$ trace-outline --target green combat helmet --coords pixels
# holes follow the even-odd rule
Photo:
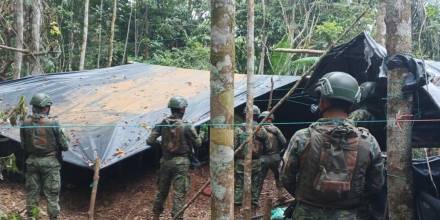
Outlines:
[[[342,72],[331,72],[324,75],[317,83],[314,91],[316,96],[324,98],[335,99],[343,100],[348,102],[354,104],[360,101],[361,96],[361,92],[357,80],[349,74]]]
[[[253,106],[253,115],[260,115],[260,111],[261,112],[258,106],[254,105]],[[247,110],[246,106],[243,111],[243,115],[246,115]]]
[[[51,106],[53,103],[53,102],[50,96],[45,93],[36,93],[32,98],[30,102],[30,106],[31,105],[35,107],[40,107],[42,108],[47,106]]]
[[[360,85],[361,95],[361,102],[364,101],[375,98],[379,97],[378,96],[376,89],[377,84],[375,83],[377,82],[365,82]]]
[[[268,116],[270,112],[268,111],[264,111],[259,115],[259,119],[262,119]],[[268,119],[275,120],[274,114],[271,114],[268,118]]]
[[[173,96],[170,100],[169,99],[168,108],[178,109],[182,109],[187,107],[188,105],[188,103],[186,99],[180,96]]]

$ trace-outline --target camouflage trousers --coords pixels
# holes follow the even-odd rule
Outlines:
[[[326,209],[315,207],[302,203],[298,203],[293,211],[292,220],[363,220],[365,219],[358,216],[358,210],[356,209],[347,210],[339,209]]]
[[[174,218],[178,211],[182,208],[185,203],[185,198],[188,188],[190,184],[189,171],[190,161],[188,157],[174,157],[170,159],[161,159],[160,166],[159,176],[158,181],[158,192],[155,199],[153,207],[153,214],[161,214],[164,209],[164,205],[170,190],[171,184],[173,184],[174,193],[173,206],[171,213]],[[182,214],[179,219],[183,219],[183,214]]]
[[[236,159],[234,166],[235,166],[234,171],[235,183],[234,188],[234,201],[235,205],[241,205],[243,200],[244,173],[244,160],[240,159]],[[259,199],[260,191],[262,187],[260,187],[262,177],[261,176],[261,163],[260,159],[253,159],[252,162],[252,180],[251,178],[252,184],[251,188],[252,200],[252,207],[258,207],[259,203]]]
[[[25,185],[26,189],[26,204],[27,214],[31,215],[33,209],[38,206],[39,197],[42,190],[47,200],[47,205],[49,217],[52,219],[56,219],[60,215],[59,196],[61,186],[60,173],[60,169],[61,167],[59,162],[56,158],[51,156],[45,157],[36,157],[30,156],[26,161],[26,170],[25,177],[26,181]]]
[[[273,172],[277,188],[281,188],[283,186],[282,185],[279,178],[279,171],[278,169],[280,164],[281,158],[281,156],[277,153],[269,155],[263,155],[261,158],[261,163],[262,169],[261,173],[262,179],[261,177],[262,184],[261,182],[260,187],[262,187],[265,179],[266,179],[269,169]]]

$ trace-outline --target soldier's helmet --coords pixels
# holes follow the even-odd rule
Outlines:
[[[254,105],[253,106],[253,110],[252,108],[253,115],[260,115],[261,112],[258,106]],[[245,115],[247,111],[247,107],[245,107],[243,111],[243,115]]]
[[[373,98],[377,97],[378,95],[376,91],[376,82],[365,82],[360,85],[361,95],[361,99],[359,100],[364,101]]]
[[[269,115],[269,111],[264,111],[259,115],[259,119],[262,119]],[[268,118],[268,119],[275,120],[275,118],[274,114],[271,114]]]
[[[168,104],[168,108],[178,109],[182,109],[187,107],[188,106],[188,102],[187,101],[184,97],[178,96],[174,96],[169,100]]]
[[[343,100],[348,102],[354,104],[360,101],[361,96],[361,92],[357,80],[349,74],[342,72],[331,72],[324,75],[317,83],[314,91],[316,96],[323,98],[336,99]]]
[[[48,94],[44,93],[37,93],[31,98],[30,105],[34,106],[35,107],[39,107],[43,108],[44,107],[50,106],[54,103],[53,102],[51,98]]]

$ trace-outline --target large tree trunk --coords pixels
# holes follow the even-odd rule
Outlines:
[[[16,29],[17,34],[16,39],[16,48],[19,49],[23,49],[23,25],[24,21],[23,0],[17,0],[15,4]],[[20,52],[15,52],[15,58],[14,63],[15,67],[14,70],[13,79],[19,79],[21,76],[22,63],[23,59],[23,54]]]
[[[88,26],[89,8],[89,0],[85,0],[84,19],[83,35],[83,39],[81,48],[80,59],[79,69],[81,72],[84,68],[84,64],[86,52],[87,45],[88,31]]]
[[[32,3],[32,43],[31,41],[32,48],[31,48],[34,53],[39,53],[40,51],[40,45],[41,17],[41,11],[42,7],[41,0],[33,0]],[[39,56],[32,56],[32,58],[34,62],[32,68],[31,75],[38,74],[44,73],[43,72],[41,65]]]
[[[211,122],[213,125],[210,131],[210,169],[212,186],[211,207],[211,219],[234,219],[234,208],[233,204],[234,190],[234,132],[233,128],[234,118],[234,66],[235,60],[234,29],[235,7],[234,0],[211,0],[211,53],[210,57],[212,66],[210,79],[211,95]]]
[[[131,19],[133,11],[133,5],[131,2],[130,6],[131,6],[129,18],[128,22],[127,31],[124,47],[123,58],[121,62],[121,64],[124,64],[126,61],[126,55],[127,51],[128,41],[130,30],[131,23]]]
[[[117,11],[117,0],[113,0],[113,9],[111,26],[109,42],[108,53],[108,62],[107,66],[111,68],[113,56],[113,44],[115,28],[116,15]]]
[[[386,42],[386,27],[385,20],[386,8],[386,4],[385,0],[379,0],[378,9],[378,13],[376,17],[376,27],[375,40],[380,44],[383,46],[385,46]]]
[[[248,0],[247,3],[248,8],[247,31],[247,85],[246,126],[246,132],[248,136],[253,136],[253,87],[254,63],[254,0]],[[252,215],[252,206],[251,202],[252,198],[251,185],[257,183],[252,183],[252,159],[253,137],[248,142],[245,148],[244,173],[244,178],[243,201],[244,219],[251,219]]]
[[[397,122],[399,115],[412,114],[413,95],[402,94],[403,80],[408,73],[407,69],[398,68],[388,71],[388,88],[387,121],[387,165],[388,207],[390,220],[414,219],[413,182],[411,162],[412,158],[411,145],[411,130],[412,122]],[[389,55],[400,53],[410,54],[412,41],[411,34],[411,0],[387,0],[386,9],[386,16],[385,20],[387,29],[386,47]]]
[[[101,0],[100,3],[99,17],[98,34],[98,50],[97,65],[98,70],[100,67],[101,52],[101,48],[102,30],[102,23],[103,5],[103,0]]]

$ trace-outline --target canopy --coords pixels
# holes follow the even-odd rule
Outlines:
[[[48,93],[54,99],[54,105],[51,110],[51,116],[59,120],[71,140],[70,150],[63,153],[63,161],[82,167],[90,168],[98,155],[101,160],[101,168],[109,166],[142,151],[150,148],[145,142],[153,126],[170,112],[166,107],[170,96],[179,95],[187,97],[190,103],[184,118],[198,125],[209,120],[210,103],[209,71],[195,70],[144,64],[132,64],[108,68],[79,72],[54,74],[43,76],[35,76],[13,81],[7,81],[0,83],[1,110],[6,110],[15,106],[22,94],[28,102],[33,94],[39,92]],[[274,89],[287,85],[295,81],[299,77],[287,76],[277,76],[255,75],[254,89],[256,97],[269,93],[271,89],[271,77],[274,81]],[[235,74],[235,107],[246,102],[246,75]],[[3,124],[0,129],[1,135],[6,136],[16,142],[20,141],[18,128]]]

